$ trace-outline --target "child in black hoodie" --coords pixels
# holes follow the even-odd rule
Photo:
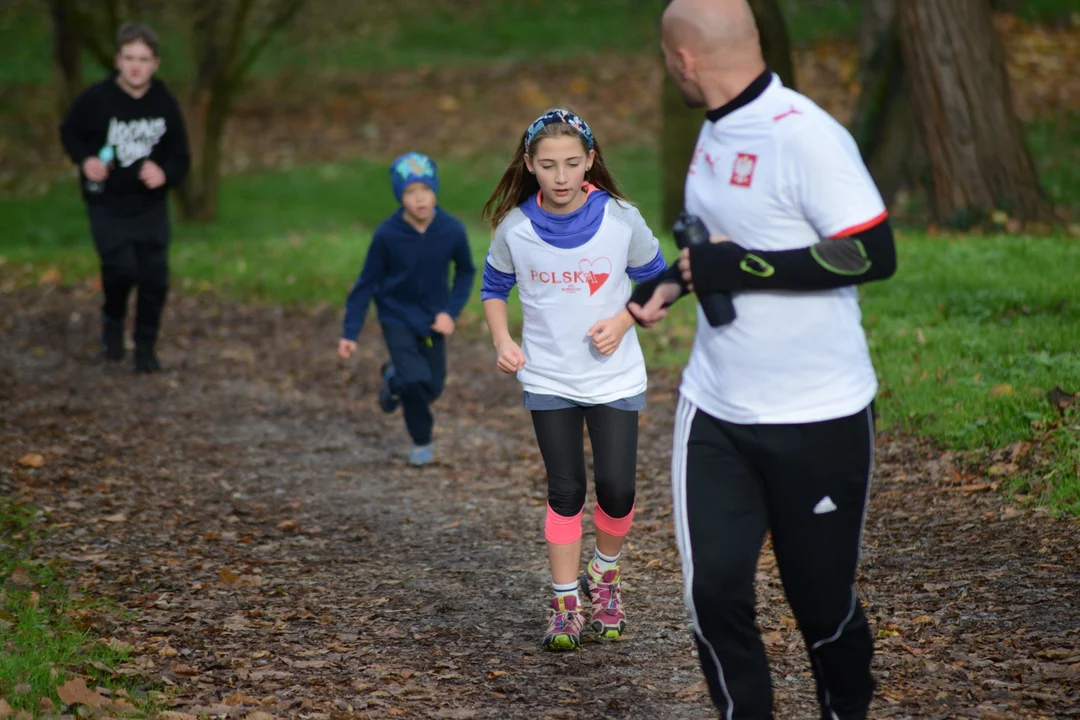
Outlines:
[[[102,354],[109,361],[124,358],[124,322],[129,294],[138,286],[134,339],[136,372],[160,371],[155,348],[168,288],[168,247],[170,231],[166,191],[182,182],[190,163],[184,123],[176,100],[163,83],[152,78],[159,65],[157,36],[147,25],[127,24],[119,29],[116,44],[116,74],[86,89],[77,99],[60,126],[61,139],[66,152],[79,167],[95,247],[100,258],[104,301],[102,311]]]

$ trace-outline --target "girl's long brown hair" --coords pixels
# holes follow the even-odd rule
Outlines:
[[[524,163],[526,130],[520,138],[513,158],[483,209],[481,218],[489,221],[494,229],[516,207],[541,190],[537,180]],[[607,192],[615,199],[627,201],[605,165],[599,142],[594,139],[595,154],[592,166],[585,174],[585,181]],[[544,127],[536,134],[531,143],[534,150],[542,139],[563,136],[578,137],[587,153],[588,147],[582,135],[573,127],[565,123],[554,123]]]

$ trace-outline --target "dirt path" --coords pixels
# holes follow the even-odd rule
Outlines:
[[[625,564],[632,629],[624,642],[587,644],[581,653],[551,656],[537,650],[549,580],[542,544],[543,470],[515,382],[494,377],[485,343],[467,332],[453,342],[451,379],[439,411],[440,465],[420,470],[404,467],[405,435],[399,418],[376,411],[374,374],[383,352],[376,333],[366,332],[358,362],[345,365],[332,356],[337,312],[314,316],[222,305],[207,299],[177,298],[170,307],[163,359],[170,372],[146,379],[94,360],[95,301],[87,291],[39,288],[0,295],[0,491],[22,494],[44,508],[53,531],[38,549],[39,558],[68,562],[86,592],[115,599],[134,619],[107,612],[89,619],[100,633],[133,643],[136,655],[117,671],[176,686],[176,711],[242,717],[258,706],[277,717],[588,718],[711,718],[683,611],[667,488],[674,377],[655,377],[642,432],[638,517]],[[878,640],[876,718],[1080,718],[1080,528],[1074,523],[1002,506],[998,495],[956,483],[950,465],[910,440],[881,440],[862,571],[863,594]],[[809,672],[768,552],[760,576],[761,623],[773,663],[779,718],[814,718]],[[36,471],[16,463],[27,452],[42,453],[46,464]]]

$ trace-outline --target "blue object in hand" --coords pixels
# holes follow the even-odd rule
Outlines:
[[[110,165],[113,161],[115,157],[115,152],[112,146],[106,145],[99,151],[98,156],[99,160],[106,166]],[[86,188],[88,192],[95,194],[99,194],[104,191],[105,185],[104,181],[98,182],[87,179],[86,184]]]

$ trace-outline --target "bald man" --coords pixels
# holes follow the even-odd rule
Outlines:
[[[763,60],[753,15],[745,0],[673,0],[664,13],[662,43],[666,66],[690,106],[708,109],[685,183],[686,208],[705,222],[714,242],[689,248],[663,279],[639,285],[628,307],[642,325],[653,325],[683,293],[731,292],[737,316],[732,323],[712,328],[699,308],[695,344],[682,380],[674,435],[672,467],[676,533],[683,564],[685,588],[701,662],[714,703],[726,720],[772,718],[772,694],[765,651],[755,625],[753,576],[765,533],[769,530],[786,594],[808,648],[823,719],[865,719],[875,684],[871,675],[872,637],[856,593],[855,580],[873,459],[874,433],[872,402],[878,388],[862,326],[856,285],[892,276],[896,265],[894,244],[884,205],[849,133],[809,99],[783,86]]]

